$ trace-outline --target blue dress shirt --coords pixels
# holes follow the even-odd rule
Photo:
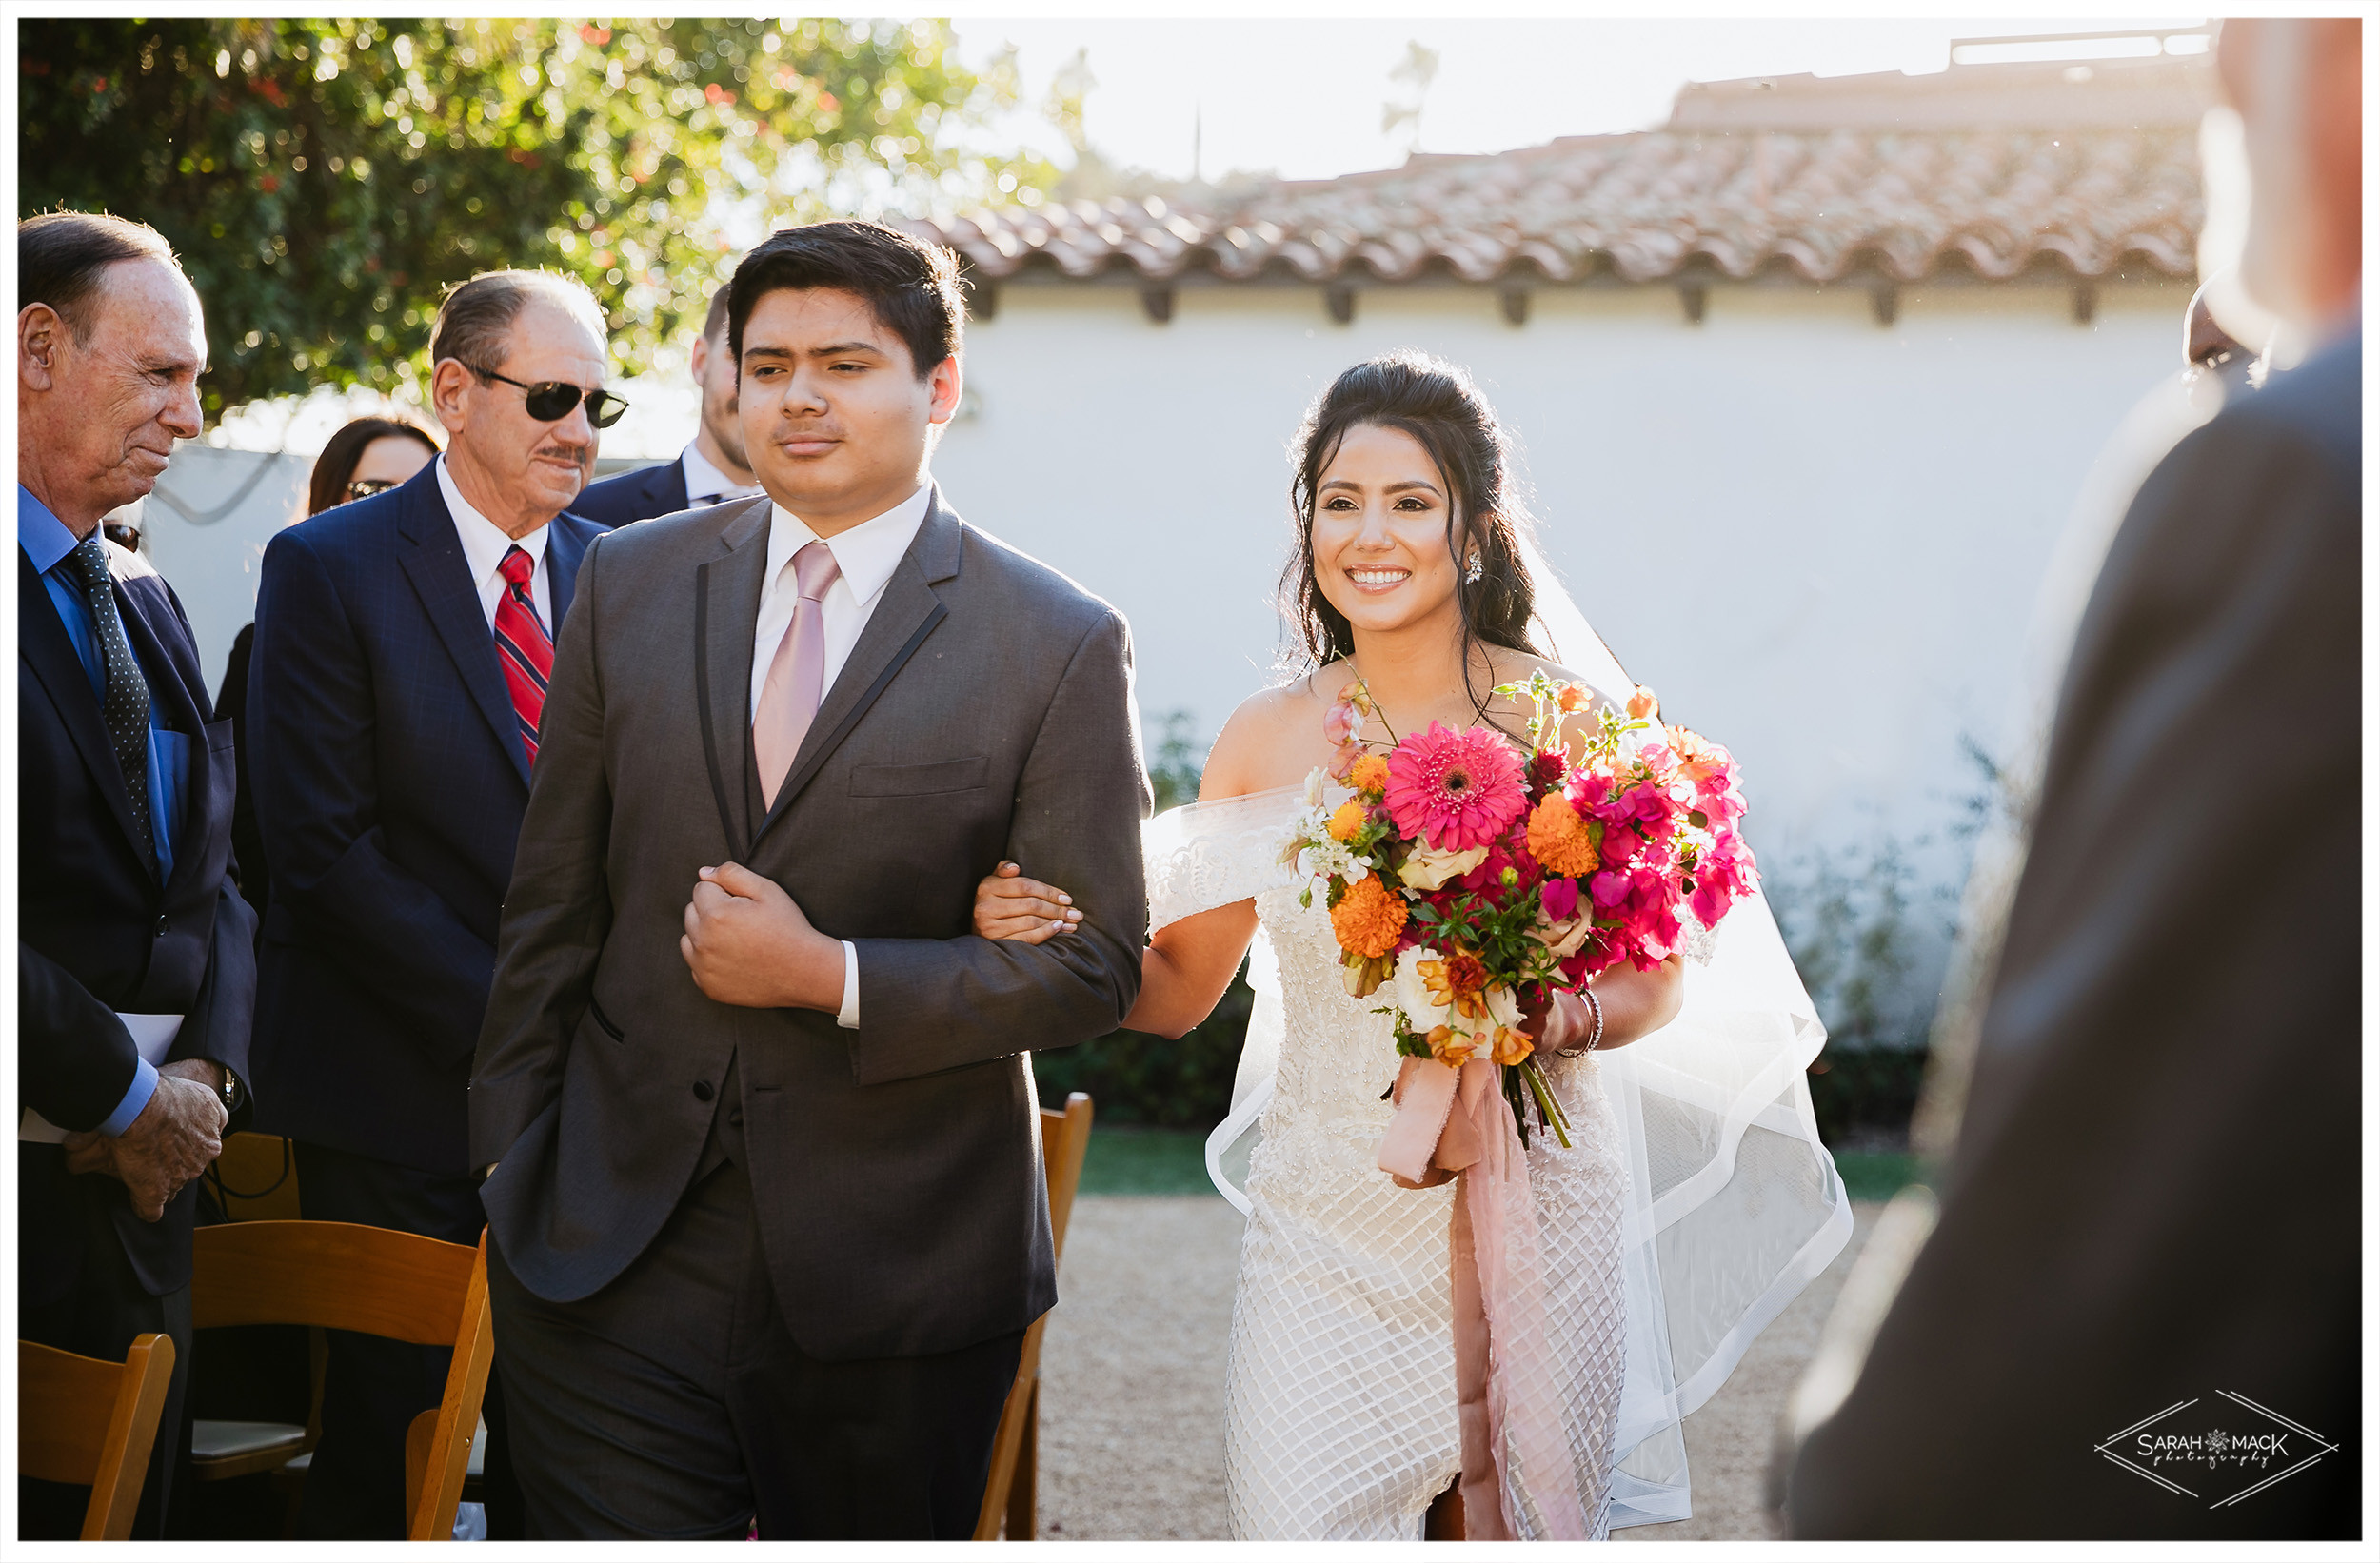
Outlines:
[[[39,574],[97,698],[105,699],[105,673],[96,629],[79,584],[61,566],[79,540],[43,503],[20,485],[19,535],[21,547]],[[152,692],[148,735],[148,790],[160,881],[171,877],[174,842],[182,825],[191,738],[168,726]],[[157,1071],[144,1059],[138,1059],[133,1084],[98,1132],[110,1137],[121,1135],[140,1114],[156,1088]],[[153,683],[156,673],[145,667],[144,674]]]

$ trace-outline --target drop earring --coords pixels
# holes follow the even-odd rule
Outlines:
[[[1475,545],[1469,555],[1466,564],[1464,578],[1465,583],[1475,584],[1482,578],[1482,561],[1478,548]]]

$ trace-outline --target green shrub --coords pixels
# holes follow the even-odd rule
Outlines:
[[[1033,1064],[1043,1105],[1058,1108],[1070,1091],[1084,1091],[1095,1099],[1098,1122],[1206,1130],[1225,1117],[1253,997],[1242,976],[1236,978],[1212,1016],[1179,1040],[1121,1030],[1070,1048],[1035,1053]]]

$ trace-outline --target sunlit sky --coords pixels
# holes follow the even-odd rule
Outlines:
[[[1641,129],[1662,121],[1680,84],[1794,72],[1938,71],[1948,67],[1954,40],[2200,26],[2193,18],[1788,21],[1784,20],[1469,20],[1451,18],[1293,20],[1014,20],[960,16],[953,23],[968,64],[982,66],[1007,43],[1018,47],[1025,103],[1001,129],[1007,143],[1038,146],[1063,165],[1067,148],[1040,113],[1053,77],[1084,49],[1095,86],[1085,100],[1089,142],[1113,164],[1180,178],[1193,173],[1194,133],[1202,174],[1267,170],[1287,178],[1322,178],[1400,163],[1411,142],[1410,131],[1382,129],[1382,106],[1412,93],[1390,76],[1414,41],[1438,54],[1438,70],[1423,101],[1418,145],[1430,152],[1486,152],[1537,144],[1557,136]]]

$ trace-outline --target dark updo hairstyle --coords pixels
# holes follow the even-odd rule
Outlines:
[[[1299,635],[1300,659],[1312,672],[1354,652],[1351,624],[1319,589],[1313,559],[1313,528],[1319,483],[1351,428],[1367,425],[1400,430],[1418,442],[1435,465],[1449,495],[1448,547],[1457,566],[1465,684],[1478,710],[1487,703],[1472,683],[1474,648],[1482,643],[1536,656],[1545,655],[1529,635],[1536,592],[1520,555],[1519,529],[1528,520],[1509,479],[1510,441],[1466,370],[1431,355],[1406,348],[1351,366],[1311,406],[1298,435],[1291,498],[1299,527],[1299,546],[1281,580],[1284,612]],[[1468,549],[1476,543],[1481,564],[1477,581],[1467,579]]]
[[[328,438],[312,468],[308,483],[307,516],[347,502],[347,490],[365,450],[377,440],[392,436],[418,440],[435,458],[441,450],[435,439],[423,425],[407,419],[384,416],[354,418]]]

